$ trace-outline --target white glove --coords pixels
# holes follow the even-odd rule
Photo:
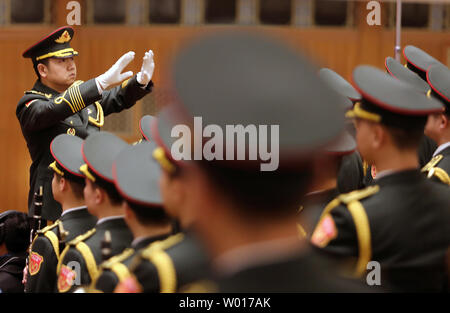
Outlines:
[[[145,54],[143,58],[143,62],[139,73],[137,73],[137,82],[142,85],[147,86],[150,81],[152,78],[155,66],[154,60],[153,57],[154,55],[152,50],[147,51],[149,52],[145,52]]]
[[[105,90],[111,86],[119,83],[133,75],[133,71],[124,72],[126,73],[121,73],[128,64],[134,59],[135,53],[134,51],[129,51],[118,59],[118,61],[106,72],[95,79],[96,83],[98,89],[100,94]]]

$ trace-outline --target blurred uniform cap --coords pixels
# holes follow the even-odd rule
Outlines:
[[[179,101],[176,107],[188,118],[201,117],[204,125],[216,125],[222,129],[224,134],[227,125],[259,126],[266,125],[270,129],[272,125],[279,125],[279,150],[280,166],[299,166],[305,160],[310,158],[310,154],[333,140],[343,129],[345,100],[318,77],[317,72],[305,57],[285,44],[269,37],[243,32],[224,32],[204,37],[192,43],[179,54],[175,62],[174,73],[175,86]],[[213,161],[227,166],[249,168],[261,162],[258,155],[258,160]],[[245,149],[249,147],[247,139]]]
[[[406,66],[411,70],[416,73],[426,82],[426,73],[429,67],[434,64],[439,64],[444,65],[433,57],[424,51],[412,45],[409,45],[404,48],[403,53],[404,57],[407,61]]]
[[[445,106],[446,112],[450,112],[450,71],[447,67],[440,65],[433,65],[428,69],[427,74],[427,78],[428,82],[432,89],[430,93],[442,102]]]
[[[385,65],[386,69],[391,76],[401,81],[408,83],[422,93],[426,93],[430,90],[430,86],[414,72],[404,66],[392,57],[387,57],[385,60]]]

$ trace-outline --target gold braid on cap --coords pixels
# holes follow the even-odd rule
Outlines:
[[[176,167],[171,163],[167,157],[163,148],[159,147],[153,151],[153,155],[154,159],[158,161],[158,162],[162,168],[170,173],[174,173],[176,171]]]
[[[64,172],[60,170],[57,166],[56,161],[52,162],[49,166],[49,169],[50,167],[53,171],[61,176],[64,176]]]
[[[345,116],[349,118],[359,118],[368,120],[379,123],[381,120],[381,116],[377,114],[367,111],[361,108],[361,106],[360,102],[355,103],[355,104],[353,109],[348,111]]]
[[[88,165],[86,164],[82,164],[84,165],[80,166],[80,170],[86,177],[87,178],[93,182],[97,181],[96,180],[94,176],[89,172]]]

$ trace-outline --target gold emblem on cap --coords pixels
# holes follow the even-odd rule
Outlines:
[[[75,129],[74,128],[70,128],[67,130],[67,134],[74,136],[75,136]]]
[[[67,30],[65,30],[59,38],[55,40],[56,43],[60,43],[61,44],[67,42],[68,42],[72,39],[71,38]]]

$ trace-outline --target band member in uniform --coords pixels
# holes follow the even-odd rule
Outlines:
[[[377,261],[380,266],[383,285],[388,284],[396,291],[442,291],[447,281],[445,270],[445,255],[450,242],[450,234],[447,230],[447,226],[450,222],[450,194],[447,187],[426,179],[419,171],[417,150],[429,114],[436,114],[443,111],[443,105],[408,85],[371,66],[358,66],[353,73],[353,80],[357,89],[364,96],[361,105],[355,106],[352,113],[356,123],[358,149],[362,156],[377,167],[378,173],[373,185],[365,189],[338,196],[327,205],[311,238],[312,243],[349,265],[354,274],[363,276],[370,261]]]
[[[299,217],[300,221],[299,228],[300,235],[309,238],[320,217],[323,210],[328,203],[340,194],[338,187],[338,171],[342,169],[341,165],[345,157],[353,153],[356,149],[356,143],[353,137],[345,130],[336,142],[327,147],[313,162],[313,169],[314,175],[308,191],[304,198],[300,208]]]
[[[161,168],[160,184],[161,194],[166,212],[172,217],[177,219],[183,232],[177,233],[163,241],[152,244],[138,253],[131,263],[129,268],[133,275],[118,286],[115,292],[173,293],[181,290],[187,285],[193,282],[207,277],[209,273],[209,266],[206,254],[192,230],[192,226],[195,221],[195,216],[186,207],[185,201],[190,188],[185,188],[182,182],[184,178],[183,167],[171,157],[171,147],[177,137],[171,137],[171,125],[170,120],[172,111],[170,107],[165,107],[159,112],[158,116],[151,124],[151,135],[158,147],[153,151],[153,157],[158,161]]]
[[[51,153],[55,161],[49,165],[54,173],[52,184],[53,194],[55,198],[61,205],[63,211],[61,217],[52,224],[38,231],[32,243],[28,264],[28,276],[27,280],[26,291],[34,293],[38,292],[47,293],[56,291],[57,273],[57,267],[60,254],[64,249],[67,242],[72,240],[91,229],[95,226],[97,219],[89,213],[85,204],[83,192],[85,184],[85,177],[80,171],[80,166],[84,164],[81,152],[82,139],[78,137],[66,134],[59,134],[52,142],[50,146]]]
[[[133,235],[124,220],[124,209],[122,205],[122,199],[115,187],[112,172],[112,164],[119,152],[129,145],[125,141],[108,132],[98,132],[90,135],[82,144],[82,155],[85,163],[79,169],[85,176],[86,185],[84,189],[85,202],[90,213],[99,219],[94,228],[68,242],[60,257],[57,269],[57,288],[59,292],[71,292],[82,286],[87,286],[98,277],[98,265],[107,258],[117,255],[130,246],[133,239]],[[102,244],[105,240],[107,245],[106,250],[102,252]],[[71,264],[79,264],[78,268],[72,268]]]
[[[425,133],[436,141],[439,146],[434,152],[431,161],[423,168],[423,172],[426,172],[429,177],[448,185],[450,185],[450,99],[450,71],[448,68],[441,65],[433,65],[428,69],[427,76],[428,82],[432,89],[430,94],[444,104],[445,108],[445,112],[429,115],[425,129]]]
[[[420,78],[417,74],[401,64],[396,60],[391,57],[387,57],[385,60],[385,65],[387,72],[393,77],[409,84],[415,88],[422,93],[429,94],[431,89],[427,82]],[[428,136],[424,135],[420,142],[418,151],[419,159],[419,164],[420,168],[426,165],[431,159],[434,151],[436,150],[437,146],[436,142]],[[417,55],[415,58],[418,59]]]
[[[371,171],[372,167],[366,162],[362,160],[358,151],[354,151],[352,154],[343,155],[338,174],[337,188],[339,193],[344,193],[363,188],[370,184],[372,180]],[[361,100],[361,96],[357,90],[346,80],[336,72],[328,68],[322,68],[319,72],[319,77],[330,87],[338,93],[348,99],[350,103],[346,103],[345,110],[347,111],[352,109],[353,105]],[[346,130],[355,138],[355,128],[351,119],[346,120]]]
[[[195,217],[194,227],[212,260],[217,292],[256,292],[349,291],[357,288],[349,282],[337,278],[323,262],[321,258],[311,250],[306,240],[299,239],[297,231],[297,208],[306,193],[312,175],[311,162],[319,149],[337,137],[344,129],[344,112],[338,95],[320,80],[311,66],[298,52],[275,40],[252,34],[225,32],[208,36],[193,43],[180,53],[175,63],[174,78],[176,90],[180,100],[176,105],[179,118],[194,131],[196,117],[202,116],[202,126],[217,130],[213,137],[201,137],[194,133],[194,140],[205,157],[191,161],[183,161],[183,186],[190,189],[185,201],[186,210],[193,212]],[[268,139],[272,154],[268,158],[264,153],[251,157],[255,139],[241,142],[237,151],[226,133],[232,124],[270,130],[270,134],[258,134]],[[195,151],[190,140],[186,140],[187,147]],[[197,75],[187,78],[194,68]],[[245,157],[239,157],[239,151],[245,151]]]
[[[122,73],[125,67],[133,60],[135,53],[131,51],[125,54],[105,73],[97,77],[84,82],[76,79],[77,69],[74,57],[79,53],[69,46],[74,34],[73,28],[66,26],[56,30],[42,39],[24,52],[23,57],[31,59],[38,78],[32,89],[26,92],[17,105],[16,114],[21,126],[22,132],[26,141],[32,161],[30,169],[30,188],[28,201],[29,215],[33,216],[32,202],[34,193],[43,185],[43,201],[44,205],[41,213],[44,220],[55,221],[61,215],[61,206],[53,199],[51,184],[53,173],[47,167],[53,161],[49,149],[50,143],[58,134],[66,133],[84,138],[89,134],[98,131],[104,122],[104,116],[130,108],[140,99],[151,91],[153,84],[151,80],[154,71],[153,52],[148,50],[145,54],[140,72],[133,76],[131,71]],[[122,84],[112,89],[107,88],[122,82]]]
[[[156,147],[155,143],[143,142],[136,145],[127,147],[120,152],[113,164],[114,181],[117,189],[124,199],[122,204],[125,211],[125,220],[133,234],[134,238],[130,248],[125,249],[123,253],[117,255],[101,264],[99,277],[93,283],[92,288],[102,292],[113,292],[118,284],[130,276],[129,267],[133,258],[143,249],[155,242],[162,241],[170,235],[171,229],[171,220],[165,212],[159,186],[161,171],[158,164],[151,156]]]

